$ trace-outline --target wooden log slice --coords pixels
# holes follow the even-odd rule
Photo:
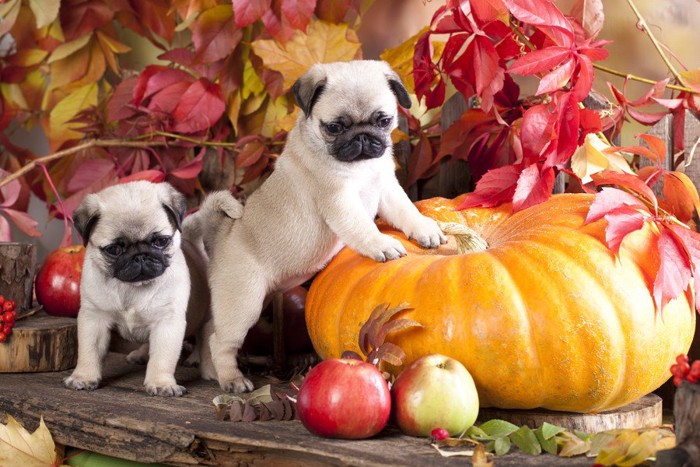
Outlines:
[[[649,394],[632,403],[614,410],[593,414],[585,414],[566,412],[560,412],[544,410],[511,410],[492,408],[481,408],[479,415],[479,423],[492,419],[502,419],[519,426],[526,425],[532,428],[540,427],[545,422],[571,430],[577,430],[589,433],[594,433],[617,429],[638,429],[648,427],[656,427],[662,425],[662,399],[654,394]]]
[[[60,371],[75,367],[77,359],[77,320],[74,318],[56,317],[41,312],[35,315],[17,321],[12,333],[6,341],[0,344],[0,373]]]

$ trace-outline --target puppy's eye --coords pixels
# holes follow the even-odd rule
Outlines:
[[[165,236],[157,236],[159,237],[155,237],[152,241],[152,246],[159,249],[163,249],[167,247],[170,243],[171,241],[171,237]]]
[[[379,119],[377,123],[381,128],[386,128],[390,126],[392,122],[392,117],[383,117]]]
[[[332,135],[336,135],[340,134],[343,130],[343,126],[337,123],[327,123],[329,124],[325,124],[325,129],[328,133]]]
[[[114,257],[120,256],[124,251],[124,249],[122,245],[117,243],[113,243],[106,246],[102,248],[102,251],[108,255]]]

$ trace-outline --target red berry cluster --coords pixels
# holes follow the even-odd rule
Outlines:
[[[673,376],[673,381],[676,386],[679,386],[682,381],[685,380],[691,383],[700,382],[700,360],[696,360],[690,364],[688,356],[681,354],[676,357],[676,364],[673,364],[670,369]]]
[[[0,343],[6,340],[10,334],[15,323],[16,313],[15,309],[16,305],[14,300],[6,300],[4,296],[0,294]]]

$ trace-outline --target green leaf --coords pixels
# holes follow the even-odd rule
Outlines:
[[[537,428],[534,432],[538,440],[544,451],[548,453],[556,456],[558,452],[558,447],[555,435],[555,436],[548,438],[545,437],[544,430],[544,426]]]
[[[511,440],[521,451],[534,455],[538,455],[542,452],[542,448],[534,432],[528,426],[523,426],[509,436]]]
[[[549,440],[558,434],[564,432],[565,428],[554,425],[544,422],[541,428],[542,435],[545,440]]]
[[[487,434],[480,428],[476,426],[472,426],[466,431],[465,435],[470,438],[478,440],[493,440],[493,437]]]
[[[504,420],[496,419],[485,422],[478,427],[485,433],[490,436],[494,438],[504,437],[509,435],[517,431],[519,427],[511,423]]]
[[[580,455],[586,453],[590,448],[590,441],[585,441],[573,434],[565,431],[561,433],[558,436],[562,445],[562,449],[559,453],[559,457],[570,457]]]
[[[511,445],[511,440],[506,436],[496,438],[495,443],[495,454],[499,456],[507,454],[509,452]]]

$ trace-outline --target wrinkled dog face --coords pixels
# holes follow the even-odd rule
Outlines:
[[[162,275],[170,265],[172,253],[180,247],[179,229],[185,206],[184,197],[168,184],[156,184],[140,181],[113,186],[85,198],[75,213],[74,218],[76,226],[89,250],[94,249],[86,258],[94,262],[106,278],[115,278],[123,282],[136,284],[150,281]]]
[[[300,121],[307,131],[325,144],[325,152],[337,160],[344,162],[352,162],[382,157],[391,143],[391,133],[398,123],[396,102],[406,108],[410,107],[411,103],[409,96],[399,77],[386,63],[378,61],[357,61],[315,65],[294,84],[295,97],[305,116]]]

